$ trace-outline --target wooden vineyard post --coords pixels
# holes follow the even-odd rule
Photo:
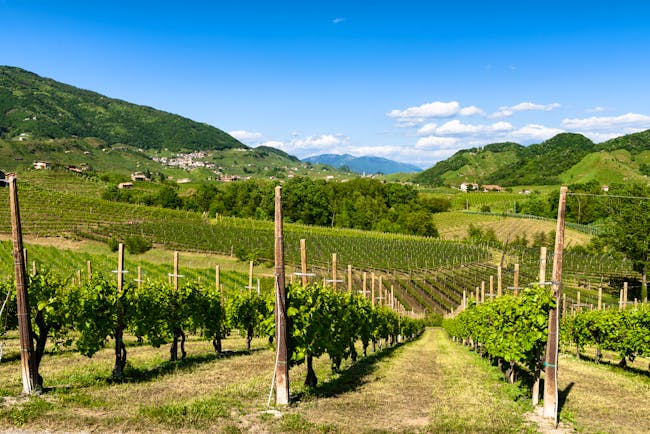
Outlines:
[[[179,285],[179,280],[178,282],[179,274],[179,252],[175,250],[174,254],[173,275],[173,279],[174,291],[178,291]]]
[[[577,295],[576,310],[577,312],[581,312],[581,296],[580,291],[577,291]]]
[[[253,265],[254,265],[253,261],[250,261],[249,264],[249,282],[248,287],[249,291],[249,295],[252,294],[253,284]]]
[[[558,422],[558,370],[557,366],[558,362],[559,338],[559,317],[558,313],[560,300],[562,295],[561,289],[562,275],[562,265],[564,242],[565,215],[567,187],[561,186],[560,193],[554,253],[551,286],[553,295],[557,303],[556,308],[549,310],[548,333],[546,351],[545,372],[544,405],[543,413],[545,417],[553,419],[556,426]]]
[[[92,262],[89,260],[87,260],[87,277],[88,281],[92,280]]]
[[[215,267],[215,288],[218,293],[220,290],[220,267],[221,266],[217,265]]]
[[[32,264],[32,275],[35,276],[36,276],[37,272],[37,266],[36,261],[33,261]]]
[[[481,281],[481,303],[484,303],[485,301],[485,281]]]
[[[466,290],[463,290],[463,303],[462,301],[463,310],[467,308],[467,294]]]
[[[500,297],[503,295],[502,282],[502,268],[500,264],[497,269],[497,296]]]
[[[599,311],[602,310],[602,286],[599,286],[598,289],[598,301],[597,308]]]
[[[623,308],[627,308],[628,300],[628,282],[624,282],[623,287]]]
[[[337,263],[337,257],[336,253],[332,253],[332,287],[335,292],[337,289],[337,269],[336,271]]]
[[[117,323],[114,335],[115,345],[115,365],[113,371],[114,378],[122,378],[124,368],[126,364],[126,349],[123,340],[123,333],[125,326],[125,314],[123,306],[120,304],[118,307]],[[118,248],[117,281],[117,285],[118,299],[121,299],[123,291],[124,273],[124,247],[123,243],[119,243]]]
[[[137,269],[137,285],[138,289],[141,289],[142,283],[142,270],[141,266],[138,266]]]
[[[541,247],[540,250],[540,256],[539,277],[539,281],[540,285],[545,285],[546,260],[547,256],[547,248],[545,247]]]
[[[367,291],[367,272],[364,271],[363,273],[362,284],[362,292],[364,296],[365,297],[366,297]]]
[[[379,294],[380,305],[385,305],[384,289],[383,284],[383,276],[380,275],[378,280],[378,284]]]
[[[514,276],[513,281],[514,291],[514,295],[517,296],[519,291],[519,271],[520,273],[519,267],[519,263],[515,263],[517,264],[514,264]]]
[[[81,286],[82,284],[82,272],[80,268],[79,270],[78,268],[77,273],[78,286]]]
[[[7,180],[9,187],[12,232],[14,265],[16,289],[17,315],[19,334],[23,394],[32,394],[41,390],[35,365],[33,340],[31,339],[32,333],[27,283],[25,277],[25,265],[21,223],[17,187],[17,177],[13,174],[9,174]]]
[[[394,287],[395,286],[391,285],[390,294],[390,306],[392,310],[395,310],[395,304],[394,291]]]
[[[475,289],[475,298],[476,304],[479,304],[480,302],[480,290],[478,286]]]
[[[285,281],[283,237],[282,215],[281,192],[281,186],[276,186],[275,191],[275,256],[276,308],[275,307],[276,321],[276,345],[277,351],[275,372],[276,390],[276,405],[289,405],[289,375],[288,354],[287,331],[287,299]]]
[[[619,310],[622,310],[623,304],[623,290],[622,288],[619,292]]]
[[[306,250],[306,242],[305,238],[300,240],[301,263],[301,275],[302,285],[304,289],[307,285],[307,273]]]
[[[348,268],[348,274],[347,278],[348,282],[348,292],[351,293],[352,293],[352,267],[349,263]]]
[[[372,306],[374,309],[376,301],[375,298],[375,275],[373,271],[371,274],[371,298]]]
[[[489,294],[491,300],[494,296],[494,278],[491,274],[489,277]]]

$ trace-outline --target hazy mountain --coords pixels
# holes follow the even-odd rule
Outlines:
[[[349,168],[352,172],[359,173],[373,174],[377,173],[388,174],[400,172],[418,172],[423,169],[410,164],[398,162],[380,157],[367,156],[357,157],[347,154],[342,155],[334,154],[323,154],[306,158],[301,161],[316,164],[326,164],[336,168],[341,168],[345,167]]]

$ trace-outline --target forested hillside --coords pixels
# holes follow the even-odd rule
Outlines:
[[[215,150],[233,148],[247,148],[241,142],[215,127],[145,106],[140,106],[54,81],[15,67],[0,66],[0,138],[48,138],[95,137],[109,145],[122,144],[144,149],[195,150]]]

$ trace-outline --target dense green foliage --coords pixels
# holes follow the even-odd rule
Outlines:
[[[561,331],[562,342],[568,345],[574,344],[579,354],[587,345],[596,347],[595,361],[600,361],[602,349],[617,352],[621,358],[621,364],[625,365],[627,360],[633,361],[636,356],[650,356],[650,306],[644,304],[634,308],[599,310],[579,312],[563,319]]]
[[[475,348],[493,357],[498,358],[510,363],[513,370],[515,363],[523,364],[533,370],[538,370],[542,351],[547,340],[548,313],[555,305],[555,301],[548,289],[536,287],[523,290],[520,296],[505,295],[481,304],[470,303],[467,309],[454,318],[443,321],[443,325],[451,337],[461,339],[467,343],[471,342]]]
[[[22,69],[10,67],[0,67],[0,126],[0,138],[12,138],[24,134],[44,138],[95,137],[110,145],[119,143],[139,148],[171,149],[207,149],[246,148],[243,144],[217,128],[187,119],[180,116],[106,97],[96,93],[80,89],[38,76]]]

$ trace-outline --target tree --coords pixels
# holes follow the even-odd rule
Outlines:
[[[622,198],[616,200],[616,206],[612,206],[612,211],[603,232],[598,237],[597,243],[603,243],[614,250],[623,254],[632,261],[634,270],[642,274],[642,282],[641,299],[645,300],[647,296],[647,272],[650,265],[650,199],[638,199]],[[638,185],[632,185],[626,189],[615,193],[635,197],[650,197],[650,188]]]

